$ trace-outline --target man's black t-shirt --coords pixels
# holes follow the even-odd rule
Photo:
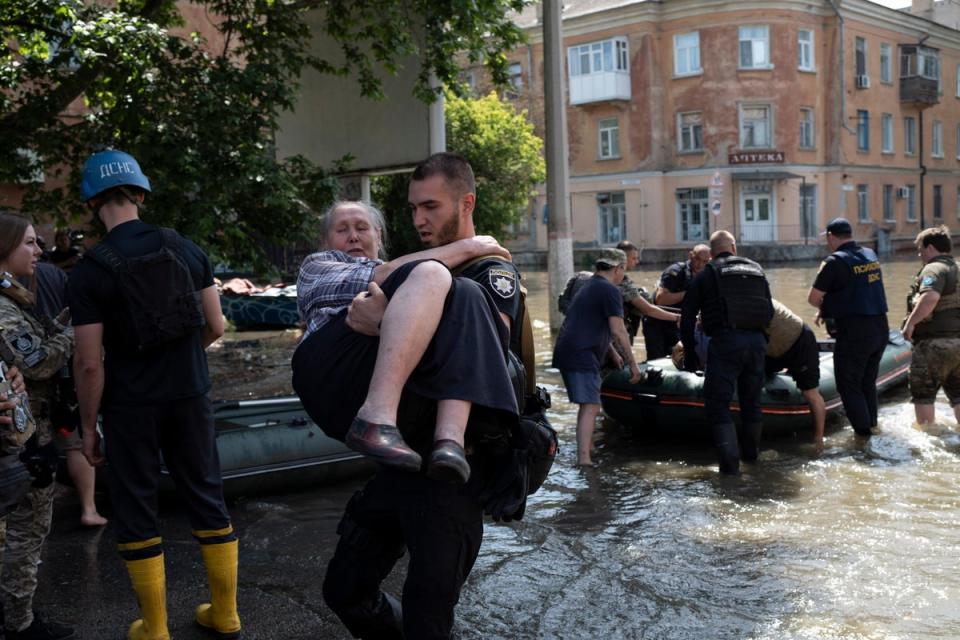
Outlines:
[[[850,282],[852,275],[849,266],[840,259],[830,253],[823,261],[814,283],[812,287],[825,293],[837,292],[845,288]],[[853,248],[858,246],[852,241],[839,246],[838,250],[849,245]]]
[[[497,259],[486,259],[470,265],[458,273],[459,276],[471,279],[477,282],[489,293],[500,312],[506,315],[511,319],[510,335],[510,348],[515,354],[520,355],[520,345],[522,334],[522,312],[521,297],[519,289],[520,283],[520,275],[515,266],[510,262]]]
[[[206,357],[202,343],[202,329],[150,351],[138,352],[129,348],[132,338],[123,334],[129,329],[124,319],[124,301],[119,285],[111,272],[93,260],[84,259],[70,272],[68,291],[73,326],[100,323],[104,324],[105,378],[103,405],[157,403],[198,396],[210,390],[210,383]],[[115,226],[103,239],[126,258],[136,257],[159,251],[161,244],[159,229],[138,219]],[[198,291],[213,285],[212,268],[205,254],[191,240],[183,239],[181,255],[188,267]]]

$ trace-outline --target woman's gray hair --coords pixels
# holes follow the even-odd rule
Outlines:
[[[380,244],[378,252],[380,258],[385,260],[387,256],[386,248],[387,246],[387,232],[385,220],[383,213],[375,206],[364,201],[340,200],[335,202],[326,209],[322,217],[323,239],[325,245],[333,224],[333,214],[342,207],[351,207],[358,208],[364,211],[368,218],[372,226],[378,230],[380,237]]]

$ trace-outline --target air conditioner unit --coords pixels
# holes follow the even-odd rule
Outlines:
[[[859,89],[865,89],[870,87],[870,80],[869,76],[864,74],[865,75],[857,75],[855,78],[856,87]]]
[[[910,187],[897,187],[896,194],[897,198],[901,199],[905,199],[909,198],[910,194]]]

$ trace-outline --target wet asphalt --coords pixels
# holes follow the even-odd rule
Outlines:
[[[322,579],[336,542],[336,527],[347,500],[363,482],[363,477],[355,477],[332,485],[291,493],[232,499],[229,506],[240,541],[239,604],[244,638],[278,640],[346,639],[351,637],[322,600]],[[49,618],[74,626],[77,640],[125,639],[127,627],[138,616],[136,602],[123,564],[116,551],[116,543],[111,524],[94,530],[79,526],[79,507],[71,489],[62,486],[56,501],[53,528],[44,552],[35,607]],[[166,499],[161,506],[161,530],[165,551],[169,629],[174,640],[198,640],[212,637],[193,624],[193,612],[196,605],[207,601],[206,579],[198,546],[191,536],[189,521],[177,504]],[[402,581],[402,561],[384,585],[398,593]],[[101,513],[110,518],[110,507],[105,495],[97,495]]]

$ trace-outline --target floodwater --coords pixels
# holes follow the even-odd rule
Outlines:
[[[879,434],[862,446],[842,420],[829,424],[823,453],[815,457],[806,435],[764,441],[759,464],[746,466],[741,479],[720,478],[709,442],[657,442],[638,437],[626,426],[605,419],[597,429],[599,469],[574,469],[576,407],[568,402],[557,372],[549,369],[552,344],[546,320],[546,275],[526,274],[535,326],[539,380],[553,395],[551,419],[561,438],[561,451],[546,485],[531,499],[522,523],[486,524],[484,547],[457,606],[456,638],[589,638],[885,640],[960,637],[960,579],[957,556],[960,545],[960,436],[944,397],[936,408],[946,425],[918,431],[904,388],[882,397]],[[231,507],[241,539],[240,603],[247,638],[349,638],[319,597],[321,575],[332,550],[337,517],[357,482],[241,501]],[[46,562],[59,574],[58,582],[41,578],[41,593],[54,599],[63,585],[76,585],[75,599],[54,609],[60,618],[77,623],[81,638],[118,637],[136,609],[109,537],[92,538],[59,522]],[[232,334],[210,353],[216,396],[237,398],[289,392],[289,355],[297,336],[291,332]],[[189,627],[189,605],[203,594],[202,574],[184,517],[175,508],[165,512],[172,631],[177,638],[204,637]],[[817,268],[815,264],[768,269],[774,295],[809,320],[813,314],[805,299]],[[914,260],[883,264],[893,326],[904,314],[904,295],[918,266]],[[638,284],[652,286],[660,269],[641,269],[631,275]],[[97,563],[68,564],[79,544]],[[402,564],[386,583],[395,590],[402,584]]]

